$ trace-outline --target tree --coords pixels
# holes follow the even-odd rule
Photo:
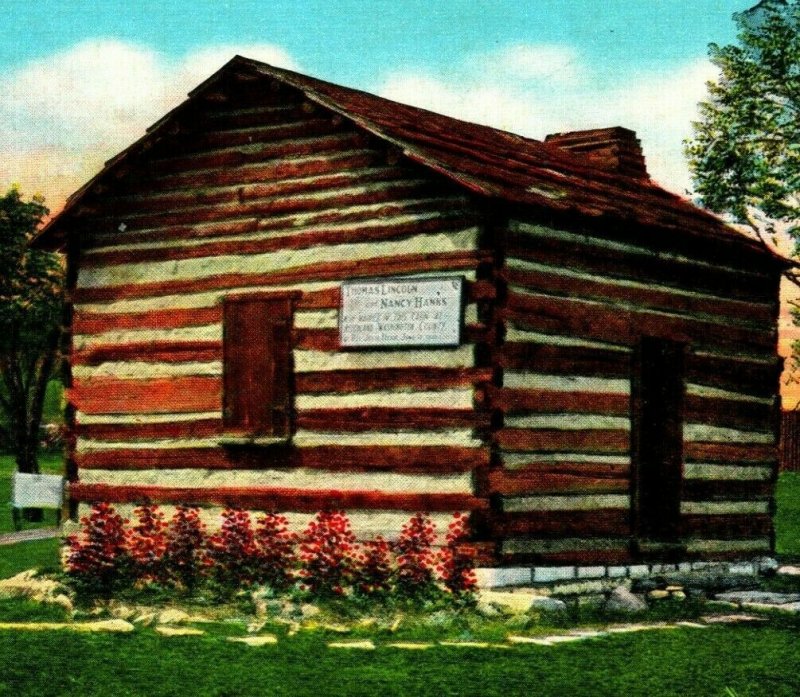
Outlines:
[[[696,190],[702,204],[714,211],[730,215],[737,222],[747,226],[764,244],[774,245],[779,234],[788,233],[795,241],[794,254],[800,253],[800,0],[765,0],[749,10],[733,15],[739,29],[738,44],[721,47],[715,44],[709,46],[711,60],[720,71],[719,81],[708,83],[708,99],[700,104],[701,119],[694,123],[694,138],[686,144],[686,151]]]
[[[63,298],[63,267],[58,255],[31,248],[29,243],[48,212],[41,197],[36,196],[25,202],[16,187],[12,187],[0,200],[0,407],[16,457],[19,472],[38,472],[37,454],[40,428],[46,388],[57,364],[61,334]]]
[[[709,46],[711,60],[720,72],[718,81],[708,83],[708,98],[700,104],[700,120],[694,123],[694,138],[685,144],[696,192],[702,204],[744,226],[767,247],[773,250],[791,245],[793,257],[800,256],[800,0],[765,0],[749,10],[733,15],[738,27],[738,44],[721,47],[715,44]],[[800,342],[793,342],[789,381],[797,381],[800,373]],[[800,286],[800,264],[785,270],[786,278]],[[800,324],[800,304],[791,300],[790,305],[795,324]]]

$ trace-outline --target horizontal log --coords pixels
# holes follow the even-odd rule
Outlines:
[[[323,446],[311,448],[302,448],[294,450],[291,454],[291,463],[297,466],[336,470],[388,470],[401,472],[444,473],[469,471],[489,464],[490,454],[488,448],[472,448],[445,446]]]
[[[630,465],[619,463],[591,462],[571,462],[567,460],[555,462],[545,461],[536,461],[536,454],[531,454],[531,462],[520,465],[516,465],[512,468],[507,467],[503,470],[509,474],[521,476],[525,473],[540,473],[544,475],[561,475],[615,480],[622,479],[628,481],[630,474]],[[500,453],[500,460],[503,461],[503,453]]]
[[[100,470],[82,469],[80,473],[80,483],[85,485],[98,484],[109,486],[155,486],[168,488],[189,486],[198,488],[213,489],[235,486],[242,489],[288,487],[310,491],[328,490],[332,485],[341,491],[373,491],[387,493],[452,493],[472,495],[470,472],[450,473],[446,475],[423,473],[405,473],[378,471],[366,472],[337,471],[334,479],[327,470],[300,468],[277,468],[271,466],[263,469],[212,470],[208,469],[165,469],[138,471],[120,470]]]
[[[773,530],[773,524],[770,516],[757,514],[737,515],[683,515],[680,519],[681,536],[690,537],[721,539],[759,538],[771,535]]]
[[[694,318],[669,316],[644,310],[625,309],[608,304],[588,302],[582,299],[509,293],[505,317],[527,328],[571,334],[586,338],[603,340],[634,345],[645,335],[690,343],[701,343],[739,350],[746,347],[753,351],[774,352],[776,339],[774,327],[759,329],[714,323]]]
[[[77,452],[75,456],[76,463],[82,469],[135,470],[164,469],[219,469],[223,470],[238,469],[253,469],[263,466],[261,459],[233,456],[221,447],[217,448],[117,448],[103,451]]]
[[[219,187],[250,186],[312,177],[332,175],[336,176],[342,173],[375,166],[383,168],[386,164],[385,156],[378,151],[361,148],[356,150],[340,152],[328,152],[277,161],[257,163],[235,168],[213,168],[199,172],[185,172],[155,177],[148,176],[137,181],[132,177],[123,190],[128,195],[161,193],[170,194],[182,192],[188,195]]]
[[[762,499],[771,495],[774,490],[774,484],[768,481],[685,479],[682,485],[682,500],[691,501],[724,500],[747,500]]]
[[[684,446],[684,459],[700,462],[722,462],[728,464],[736,464],[773,465],[777,460],[777,449],[774,445],[758,444],[715,443],[687,442]]]
[[[614,416],[627,416],[630,409],[630,395],[624,394],[585,392],[567,392],[540,390],[502,388],[493,387],[489,389],[490,405],[509,413],[529,412],[536,413],[587,413]]]
[[[151,170],[155,175],[194,171],[220,167],[238,167],[246,164],[306,155],[316,154],[326,151],[343,151],[363,147],[367,144],[367,138],[360,133],[354,132],[316,137],[282,141],[257,145],[253,147],[241,146],[237,148],[213,150],[189,155],[181,155],[153,160],[150,164]]]
[[[80,411],[90,414],[139,413],[177,413],[222,410],[222,380],[218,377],[178,377],[169,379],[156,379],[144,381],[109,378],[95,378],[84,382],[75,381],[72,388],[67,389],[67,401]]]
[[[475,385],[491,381],[493,371],[489,368],[446,368],[410,367],[404,368],[352,369],[299,373],[295,375],[295,386],[298,393],[307,394],[344,393],[364,392],[387,389],[406,388],[417,390],[432,390]]]
[[[75,312],[72,326],[73,334],[96,334],[116,330],[177,328],[193,326],[201,326],[220,322],[222,318],[222,306],[212,306],[212,307],[158,310],[129,313],[109,313]]]
[[[377,492],[328,490],[314,491],[286,488],[254,489],[242,488],[207,489],[197,488],[167,488],[147,486],[109,486],[105,485],[72,483],[69,488],[70,497],[75,501],[121,503],[197,504],[231,506],[254,510],[291,511],[312,513],[322,510],[395,510],[432,512],[437,511],[461,511],[487,508],[486,501],[469,495],[455,494],[381,493]]]
[[[155,341],[153,342],[135,342],[128,344],[97,344],[80,351],[73,351],[70,362],[74,365],[98,365],[105,362],[135,360],[140,362],[161,363],[207,362],[222,359],[222,341]]]
[[[490,524],[491,534],[498,537],[509,537],[521,535],[548,537],[565,537],[574,536],[590,538],[594,537],[625,536],[631,534],[630,519],[630,512],[623,509],[600,509],[591,511],[562,511],[527,513],[506,513],[493,518]]]
[[[489,415],[470,409],[418,408],[398,408],[366,407],[368,408],[317,409],[301,411],[297,413],[297,424],[299,428],[315,431],[353,431],[419,429],[434,429],[458,427],[468,427],[485,429],[489,427]]]
[[[503,271],[503,275],[509,283],[538,291],[576,297],[593,298],[608,301],[629,301],[649,308],[689,314],[699,313],[715,316],[725,315],[737,320],[745,319],[768,326],[774,324],[774,301],[758,303],[733,300],[726,297],[712,297],[675,292],[663,287],[657,288],[650,284],[642,284],[634,288],[604,279],[572,276],[560,273],[558,266],[550,269],[521,269],[508,268]]]
[[[496,440],[501,449],[514,451],[567,452],[628,453],[630,442],[628,431],[607,429],[566,430],[554,429],[529,429],[503,428],[496,433]]]
[[[777,302],[777,286],[774,278],[707,266],[703,267],[684,261],[658,256],[650,250],[637,254],[596,244],[566,243],[557,237],[550,239],[545,235],[532,236],[523,233],[510,235],[508,242],[508,257],[516,257],[553,266],[585,271],[598,275],[666,285],[699,292],[705,292],[722,297],[730,297],[752,302]]]
[[[502,469],[496,469],[489,472],[489,486],[492,493],[507,495],[538,493],[592,493],[605,492],[612,493],[629,491],[630,483],[627,478],[615,476],[605,476],[599,477],[594,473],[577,473],[574,469],[569,472],[562,472],[554,468],[547,470],[535,468],[511,471]]]
[[[335,211],[350,206],[385,203],[381,209],[368,211],[369,220],[379,217],[387,218],[386,225],[375,225],[307,232],[298,227],[297,234],[248,240],[210,240],[204,244],[184,245],[127,250],[109,250],[86,254],[82,261],[83,266],[94,267],[152,261],[161,261],[238,254],[254,254],[283,249],[301,249],[321,245],[332,245],[358,241],[391,239],[415,234],[424,231],[437,231],[448,226],[465,226],[475,221],[464,209],[463,202],[456,200],[449,202],[440,199],[420,202],[396,200],[401,194],[422,196],[424,192],[412,191],[409,185],[408,190],[395,192],[375,192],[358,196],[346,195],[326,201],[306,200],[302,207],[299,202],[293,209],[286,201],[270,206],[262,202],[255,202],[247,206],[214,207],[204,213],[196,212],[181,215],[170,213],[139,220],[131,219],[131,225],[137,224],[143,227],[155,227],[159,225],[196,225],[207,222],[258,215],[263,216],[320,211],[328,207]],[[391,223],[391,218],[419,215],[433,211],[441,211],[441,217],[422,219],[412,222]],[[119,242],[128,243],[124,236]]]
[[[560,346],[528,342],[506,342],[498,352],[499,365],[504,368],[515,369],[534,369],[539,373],[567,375],[610,377],[629,377],[631,373],[631,355],[625,352],[578,346]]]
[[[436,473],[443,474],[468,471],[489,464],[489,449],[442,446],[322,446],[311,448],[277,448],[263,449],[258,447],[143,449],[132,448],[80,453],[75,455],[80,467],[87,469],[138,470],[153,469],[262,469],[266,467],[301,467],[339,471],[391,471],[401,473]]]
[[[197,128],[208,128],[218,130],[240,129],[268,124],[286,123],[289,119],[301,119],[307,117],[299,100],[295,102],[288,102],[284,96],[280,104],[259,106],[249,109],[233,109],[229,106],[220,111],[214,111],[212,107],[204,109],[202,113],[198,115]]]
[[[222,419],[220,414],[220,418],[186,421],[180,420],[168,422],[142,423],[135,421],[136,417],[131,415],[131,422],[123,423],[80,423],[74,427],[77,435],[84,438],[113,442],[135,440],[181,438],[200,438],[221,435],[223,431]]]
[[[674,197],[649,197],[645,203],[635,179],[629,180],[627,187],[618,187],[610,199],[604,184],[594,182],[587,178],[579,184],[571,186],[571,200],[562,210],[572,209],[573,214],[562,215],[553,227],[546,226],[524,214],[510,222],[510,230],[533,239],[544,237],[547,242],[559,242],[566,248],[584,252],[584,247],[605,246],[613,250],[662,257],[678,256],[696,260],[711,265],[725,265],[755,273],[768,274],[778,269],[775,259],[764,253],[763,245],[744,236],[737,236],[712,225],[708,213],[700,209],[684,206],[678,219],[675,215]],[[602,223],[599,219],[596,225],[588,227],[575,214],[577,197],[583,197],[583,204],[591,209],[585,215],[617,217],[619,221],[636,217],[640,225]],[[606,199],[605,207],[592,209],[599,193]],[[551,173],[549,183],[556,186],[563,186],[563,180]],[[581,229],[580,233],[566,232],[572,229]],[[668,228],[673,234],[664,234]],[[643,240],[647,240],[643,250]]]
[[[718,426],[769,432],[773,430],[775,423],[775,411],[773,405],[747,401],[718,398],[710,398],[689,394],[684,397],[684,422],[706,423]]]
[[[442,271],[474,270],[480,263],[491,260],[487,252],[475,251],[453,251],[402,255],[389,258],[381,257],[359,260],[312,263],[301,267],[261,274],[241,274],[233,273],[199,278],[76,289],[72,298],[75,303],[106,302],[111,300],[194,293],[208,291],[261,286],[270,287],[317,281],[338,280]]]
[[[276,140],[317,136],[341,132],[341,128],[334,125],[332,118],[309,117],[304,114],[291,120],[266,124],[253,124],[245,128],[231,129],[220,129],[210,126],[198,131],[192,131],[178,135],[172,146],[185,154],[217,148],[230,148],[243,145],[250,145],[263,143],[267,144]]]
[[[779,390],[779,377],[783,367],[783,360],[772,354],[770,363],[750,361],[743,358],[738,360],[716,356],[700,355],[689,351],[685,359],[686,380],[690,383],[705,385],[762,397],[774,396]]]

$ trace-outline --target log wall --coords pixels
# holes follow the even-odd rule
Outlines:
[[[478,318],[478,304],[494,296],[493,286],[477,278],[480,264],[491,256],[480,246],[481,226],[476,208],[460,190],[426,172],[400,164],[387,148],[329,114],[318,113],[289,90],[256,95],[242,89],[225,105],[206,105],[193,122],[76,214],[83,242],[73,299],[71,404],[75,408],[75,454],[80,479],[71,486],[72,496],[81,501],[106,500],[125,505],[146,499],[167,504],[186,502],[288,511],[302,517],[330,505],[347,509],[367,532],[393,535],[415,510],[431,511],[444,520],[453,512],[486,507],[473,493],[473,471],[489,465],[488,415],[474,405],[476,389],[491,380],[491,368],[476,363],[476,346],[486,342],[490,331]],[[296,429],[289,446],[267,449],[222,447],[222,298],[228,293],[298,290],[292,330]],[[464,342],[458,348],[345,352],[338,345],[338,305],[341,280],[384,276],[462,274],[467,280]]]
[[[503,414],[503,426],[495,434],[497,454],[489,476],[493,505],[489,526],[501,538],[500,555],[507,563],[623,563],[641,555],[665,553],[665,549],[637,549],[632,496],[635,491],[631,435],[634,350],[643,335],[686,343],[686,379],[683,412],[683,472],[680,509],[680,544],[683,556],[720,557],[769,552],[772,548],[771,511],[776,459],[778,361],[776,351],[777,276],[716,257],[710,258],[648,239],[648,244],[612,235],[579,234],[521,221],[510,221],[503,278],[507,300],[500,311],[506,340],[498,346],[496,359],[502,370],[502,386],[492,389],[492,406]]]

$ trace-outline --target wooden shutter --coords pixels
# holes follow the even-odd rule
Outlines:
[[[292,396],[291,340],[292,318],[292,295],[277,295],[226,298],[223,311],[224,325],[223,351],[224,373],[223,424],[230,432],[256,436],[288,436],[291,432]]]
[[[643,538],[668,542],[676,540],[679,535],[683,445],[684,359],[685,345],[671,341],[649,337],[643,339],[639,348],[633,384],[633,425],[634,503],[637,534]]]

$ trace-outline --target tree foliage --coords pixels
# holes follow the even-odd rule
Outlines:
[[[795,253],[800,252],[800,97],[800,0],[765,0],[750,10],[733,15],[739,29],[738,44],[725,46],[710,44],[710,58],[720,72],[719,80],[708,84],[708,97],[700,106],[701,119],[694,124],[694,137],[686,147],[696,191],[705,206],[717,212],[730,215],[739,223],[744,224],[765,243],[774,243],[778,234],[788,232],[795,240]]]
[[[47,384],[56,365],[61,334],[63,291],[63,268],[58,255],[31,248],[29,244],[47,211],[41,196],[24,201],[17,188],[13,187],[0,198],[0,408],[17,460],[19,471],[38,472],[36,457],[39,439],[39,429]]]

